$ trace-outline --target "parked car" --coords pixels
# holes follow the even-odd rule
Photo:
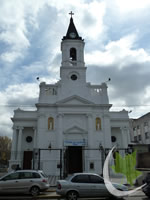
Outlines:
[[[146,196],[148,196],[150,199],[150,173],[148,173],[143,181],[143,183],[147,183],[146,184],[142,189]]]
[[[44,191],[48,189],[50,185],[49,185],[48,181],[48,177],[42,172],[44,171],[28,170],[16,170],[18,171],[13,171],[7,174],[0,178],[0,194],[5,193],[29,193],[33,195],[34,196],[38,195],[41,192],[39,191]]]
[[[80,197],[112,197],[112,196],[108,191],[105,185],[104,180],[102,177],[97,174],[91,173],[76,173],[68,177],[64,180],[58,180],[57,183],[57,187],[56,192],[63,197],[65,197],[69,200],[77,200],[79,196]],[[125,191],[129,190],[128,189],[125,185],[114,183],[113,182],[114,187],[115,187],[120,190]],[[113,198],[114,200],[114,197]]]

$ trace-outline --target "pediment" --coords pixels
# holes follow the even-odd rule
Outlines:
[[[65,130],[64,133],[65,134],[86,134],[87,132],[87,131],[77,126],[72,126],[72,127]]]
[[[75,95],[70,97],[69,97],[57,102],[56,104],[62,104],[77,105],[82,105],[93,104],[93,102],[87,100],[79,96]]]

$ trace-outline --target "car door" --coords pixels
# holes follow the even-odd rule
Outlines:
[[[90,197],[92,194],[92,189],[89,183],[89,179],[88,175],[84,174],[79,174],[81,175],[77,175],[72,179],[71,183],[72,181],[72,189],[74,189],[78,191],[79,192],[79,196],[86,197],[86,196]]]
[[[15,193],[17,192],[17,188],[19,177],[19,173],[15,172],[13,173],[12,173],[6,176],[0,180],[0,192],[3,193]]]
[[[109,194],[104,182],[103,178],[97,175],[89,175],[91,187],[94,189],[92,189],[93,191],[93,196],[97,197],[102,196],[109,196]]]
[[[20,172],[20,176],[19,185],[18,186],[20,191],[24,192],[28,192],[31,187],[33,183],[33,177],[32,172]]]

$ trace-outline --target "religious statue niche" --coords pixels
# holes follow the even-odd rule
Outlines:
[[[48,130],[53,130],[54,128],[54,118],[50,117],[48,119]]]
[[[101,120],[98,116],[96,119],[96,131],[102,130],[101,129]]]
[[[70,60],[75,61],[76,61],[76,49],[75,48],[71,48],[70,51]]]

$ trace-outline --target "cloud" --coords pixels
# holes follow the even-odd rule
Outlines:
[[[141,113],[146,113],[150,107],[149,100],[150,102],[150,96],[148,95],[149,83],[149,75],[150,71],[148,66],[150,65],[150,61],[148,64],[148,62],[144,64],[143,63],[139,64],[138,63],[130,64],[129,64],[125,67],[118,70],[117,66],[115,65],[111,65],[106,67],[104,66],[97,66],[89,65],[88,68],[87,78],[92,82],[98,84],[107,81],[109,77],[111,78],[111,82],[108,83],[108,92],[110,103],[113,104],[112,110],[121,110],[124,108],[128,110],[133,110],[132,115],[132,116],[137,117],[138,117],[143,114]]]
[[[27,110],[35,110],[35,104],[38,100],[37,101],[39,91],[38,84],[39,83],[30,83],[32,84],[26,83],[28,84],[12,85],[8,86],[6,90],[2,92],[0,92],[0,131],[0,135],[8,135],[10,138],[12,135],[12,124],[11,117],[13,117],[13,111],[19,107],[24,109]]]
[[[124,36],[124,37],[116,41],[110,41],[105,47],[104,51],[98,50],[90,52],[85,55],[85,59],[88,65],[89,64],[93,64],[103,66],[108,66],[116,64],[116,65],[119,69],[123,67],[128,67],[128,64],[135,63],[140,63],[149,62],[150,60],[150,56],[143,48],[137,49],[134,48],[134,46],[136,42],[136,38],[137,38],[136,34],[132,34],[130,35]]]
[[[114,109],[132,108],[133,111],[131,116],[139,116],[148,111],[149,107],[143,106],[149,104],[150,97],[148,92],[150,87],[149,80],[150,49],[149,38],[149,20],[150,14],[149,12],[150,4],[149,0],[142,1],[138,0],[127,1],[121,0],[104,0],[100,1],[96,0],[78,0],[74,1],[66,0],[29,0],[6,0],[1,2],[0,11],[0,95],[0,104],[2,105],[0,110],[1,118],[0,126],[1,134],[12,135],[11,129],[12,123],[10,118],[13,114],[13,110],[18,106],[23,105],[33,105],[37,101],[39,89],[36,77],[40,77],[40,82],[45,81],[48,83],[56,83],[59,79],[59,71],[61,63],[61,57],[60,44],[62,37],[66,34],[70,17],[68,14],[71,10],[75,13],[73,17],[75,24],[80,36],[85,39],[85,62],[87,67],[87,81],[100,84],[105,81],[110,77],[112,81],[108,83],[108,88],[110,103],[114,103]],[[129,107],[125,106],[133,103],[137,105],[144,105],[139,107]],[[15,107],[10,107],[9,105],[15,105]]]
[[[146,9],[148,9],[150,7],[150,3],[149,0],[142,1],[140,0],[131,0],[133,1],[128,0],[124,1],[125,0],[115,0],[115,2],[117,6],[121,13],[126,14],[126,13],[136,11],[136,12],[140,11],[141,13],[141,10]]]

